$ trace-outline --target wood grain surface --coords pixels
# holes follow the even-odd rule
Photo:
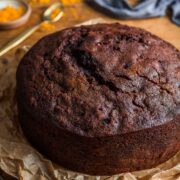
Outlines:
[[[65,8],[65,14],[61,20],[54,24],[55,28],[51,31],[41,31],[39,30],[33,34],[33,35],[18,46],[0,58],[0,65],[2,62],[2,64],[6,63],[6,59],[13,59],[10,57],[13,57],[14,53],[18,47],[20,47],[24,45],[32,45],[42,37],[48,34],[61,29],[72,26],[74,25],[90,19],[99,17],[103,18],[107,20],[117,21],[123,24],[139,27],[140,27],[153,33],[172,44],[177,48],[180,50],[180,27],[179,27],[172,23],[168,17],[162,17],[149,19],[137,20],[119,20],[108,17],[101,13],[96,11],[84,3],[84,2],[80,0],[74,1],[74,3],[66,5]],[[33,7],[33,12],[28,22],[23,26],[17,29],[13,30],[0,31],[0,47],[10,40],[18,34],[22,32],[27,28],[39,22],[41,19],[42,12],[48,7],[46,6],[37,6]],[[5,175],[4,173],[0,171],[0,175],[6,179],[11,179],[10,177]],[[2,66],[0,66],[0,75],[1,77],[3,71]],[[52,0],[51,3],[52,3],[59,0]],[[131,0],[132,3],[135,0]]]
[[[55,24],[56,28],[51,31],[47,31],[45,32],[39,31],[35,32],[32,36],[19,45],[19,46],[26,45],[31,45],[33,44],[42,37],[48,34],[66,27],[74,26],[72,25],[94,18],[101,17],[105,19],[110,20],[117,21],[123,24],[125,24],[133,26],[140,27],[149,31],[157,35],[167,41],[171,43],[180,50],[180,27],[172,23],[171,22],[169,18],[165,17],[153,18],[149,19],[137,20],[123,20],[113,19],[109,17],[108,17],[101,13],[96,11],[84,3],[83,1],[77,0],[77,3],[70,4],[66,6],[65,7],[65,14],[63,18]],[[43,11],[47,6],[42,6],[36,7],[38,6],[34,7],[33,8],[33,12],[28,22],[23,26],[17,29],[13,30],[0,31],[0,47],[2,46],[8,41],[18,34],[22,32],[27,28],[39,22]],[[3,57],[10,55],[11,55],[15,52],[16,48],[15,48],[8,53]],[[57,1],[59,0],[52,0],[52,2]]]

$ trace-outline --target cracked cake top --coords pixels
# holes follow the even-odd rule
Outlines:
[[[180,52],[168,43],[153,35],[141,29],[121,25],[117,24],[101,24],[69,28],[43,38],[25,55],[18,68],[17,75],[17,80],[18,92],[21,96],[25,111],[34,119],[41,118],[43,124],[43,118],[47,118],[61,128],[70,132],[81,135],[90,137],[109,136],[116,134],[121,134],[135,131],[160,125],[173,120],[180,110]]]

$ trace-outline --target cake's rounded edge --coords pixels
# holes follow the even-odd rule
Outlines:
[[[65,131],[58,127],[56,124],[52,123],[47,119],[40,119],[32,120],[30,114],[27,114],[23,108],[19,106],[19,118],[22,129],[29,142],[39,150],[39,151],[58,164],[63,167],[73,171],[93,175],[110,175],[152,168],[168,160],[180,150],[180,115],[170,122],[153,128],[138,131],[126,134],[117,135],[108,137],[85,137]]]

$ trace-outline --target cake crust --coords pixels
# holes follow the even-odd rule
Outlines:
[[[141,29],[122,25],[117,24],[101,24],[69,28],[51,35],[47,36],[34,45],[21,61],[17,71],[17,92],[19,112],[19,116],[23,131],[28,138],[39,150],[58,163],[65,167],[73,170],[96,175],[107,175],[153,167],[154,166],[165,161],[176,153],[180,148],[180,52],[173,46],[148,32]]]

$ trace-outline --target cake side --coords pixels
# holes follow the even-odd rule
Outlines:
[[[19,66],[17,72],[17,79],[18,103],[22,105],[27,113],[32,115],[32,119],[47,118],[51,121],[56,123],[61,128],[78,135],[90,137],[95,137],[112,136],[118,134],[125,134],[165,124],[173,120],[180,112],[180,52],[172,46],[159,38],[143,30],[118,24],[101,24],[97,25],[77,27],[64,30],[48,36],[39,41],[24,57]]]
[[[32,119],[32,115],[27,113],[20,105],[19,107],[19,116],[21,125],[24,133],[32,145],[36,147],[39,151],[58,164],[63,167],[78,172],[94,175],[112,175],[120,173],[140,170],[154,167],[166,161],[174,155],[180,150],[180,116],[178,116],[173,120],[162,125],[151,128],[129,133],[103,137],[87,137],[78,135],[65,130],[59,127],[58,124],[53,123],[46,118]]]

